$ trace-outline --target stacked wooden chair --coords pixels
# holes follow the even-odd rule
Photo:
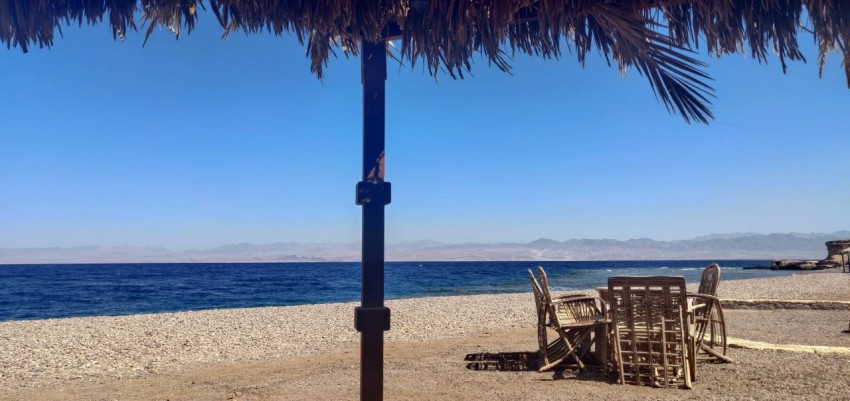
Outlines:
[[[619,367],[620,384],[629,383],[662,387],[682,387],[689,388],[696,379],[696,362],[698,358],[732,362],[727,355],[728,346],[723,312],[720,301],[716,296],[720,275],[720,266],[711,263],[704,271],[697,293],[686,293],[684,277],[610,277],[608,284],[611,318],[614,329],[613,345],[616,361]]]
[[[698,292],[688,294],[689,304],[689,316],[693,325],[692,333],[696,351],[700,353],[698,357],[702,359],[712,359],[724,362],[734,362],[726,355],[728,348],[724,316],[720,301],[716,296],[720,278],[720,268],[718,264],[712,262],[703,272]]]
[[[660,276],[656,277],[609,277],[608,290],[612,323],[614,327],[613,346],[619,369],[619,380],[621,384],[627,383],[660,387],[680,387],[691,388],[693,368],[695,362],[687,315],[688,305],[685,279],[681,277]]]
[[[600,298],[581,295],[575,295],[553,298],[549,289],[548,278],[544,270],[538,266],[539,283],[530,269],[528,271],[534,294],[537,311],[538,344],[541,356],[539,371],[543,372],[558,367],[567,367],[583,369],[587,366],[582,358],[590,348],[590,340],[593,333],[606,330],[610,321],[606,317],[606,305]],[[601,341],[601,349],[595,351],[600,355],[607,355],[606,341]],[[550,342],[547,337],[549,328],[556,332],[557,336]]]

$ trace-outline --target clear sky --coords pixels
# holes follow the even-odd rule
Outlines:
[[[584,69],[569,55],[557,62],[517,55],[511,76],[479,60],[467,80],[433,79],[422,68],[390,64],[387,85],[387,178],[393,185],[393,202],[387,209],[387,242],[434,239],[453,242],[531,241],[537,238],[687,239],[701,234],[736,232],[830,232],[847,228],[850,215],[850,93],[836,52],[819,80],[814,49],[805,37],[808,63],[792,63],[786,76],[775,58],[766,66],[739,54],[708,62],[716,91],[713,110],[717,118],[710,126],[689,125],[657,103],[646,80],[635,73],[623,79],[599,57],[590,57]],[[131,33],[125,42],[114,42],[109,27],[65,27],[51,50],[0,50],[0,247],[105,245],[164,246],[173,250],[243,243],[359,241],[360,209],[354,203],[354,185],[360,179],[361,113],[359,61],[341,56],[330,60],[323,83],[310,73],[304,47],[290,36],[232,34],[225,42],[213,16],[202,15],[197,31],[176,41],[167,30],[157,30],[143,49],[141,33]]]

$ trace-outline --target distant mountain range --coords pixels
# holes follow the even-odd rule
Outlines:
[[[826,256],[825,241],[850,238],[850,231],[838,231],[833,233],[801,233],[761,234],[753,233],[711,234],[688,240],[660,241],[645,238],[622,241],[610,239],[575,239],[564,241],[542,238],[526,243],[446,243],[435,241],[402,242],[386,245],[386,260],[391,261],[438,261],[471,260],[531,261],[536,260],[661,260],[694,259],[820,259]],[[147,263],[170,262],[271,262],[358,261],[360,257],[360,242],[350,243],[305,243],[235,244],[200,250],[172,251],[158,247],[107,247],[91,246],[67,248],[0,248],[0,264],[31,263],[115,263],[130,262]]]

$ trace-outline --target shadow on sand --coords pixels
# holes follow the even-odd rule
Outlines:
[[[489,371],[499,371],[514,372],[525,371],[536,372],[539,366],[540,354],[537,352],[503,352],[501,353],[483,353],[467,354],[464,359],[467,363],[466,368],[470,370]],[[551,379],[556,380],[562,380],[569,379],[578,380],[609,381],[613,380],[612,374],[605,374],[601,368],[590,367],[582,371],[565,368],[557,368],[547,373],[552,373]]]
[[[536,371],[540,357],[538,352],[504,352],[502,353],[487,353],[467,354],[464,360],[469,362],[466,367],[471,370],[500,371]]]

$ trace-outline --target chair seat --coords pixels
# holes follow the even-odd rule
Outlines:
[[[560,327],[565,328],[573,328],[592,327],[601,324],[607,324],[611,322],[611,320],[605,317],[606,316],[597,315],[584,318],[583,320],[567,322],[561,322]],[[549,325],[554,326],[553,323]]]

